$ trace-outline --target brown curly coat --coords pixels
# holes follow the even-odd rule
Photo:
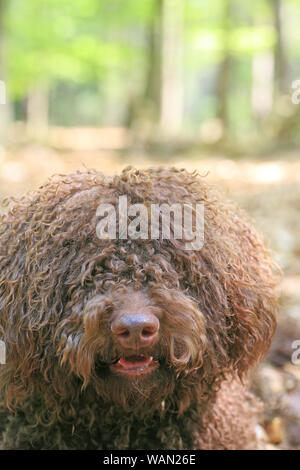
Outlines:
[[[259,446],[254,432],[259,406],[243,384],[248,372],[267,351],[275,329],[277,272],[262,241],[243,212],[205,184],[198,174],[172,168],[153,168],[142,171],[127,167],[120,175],[108,178],[93,170],[55,177],[39,189],[20,198],[0,220],[0,334],[7,347],[7,364],[0,366],[0,429],[3,449],[251,449]],[[200,251],[186,251],[182,240],[101,240],[96,236],[97,208],[101,202],[117,205],[120,195],[127,195],[130,204],[172,203],[205,204],[205,243]],[[111,319],[121,300],[139,294],[147,307],[158,313],[160,327],[158,340],[146,351],[159,361],[159,367],[143,379],[131,381],[112,373],[108,365],[124,352],[111,333]]]

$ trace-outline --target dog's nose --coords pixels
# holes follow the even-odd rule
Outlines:
[[[158,336],[159,326],[159,320],[155,315],[148,313],[131,314],[124,314],[114,320],[111,325],[112,332],[123,347],[127,348],[146,347],[151,345]]]

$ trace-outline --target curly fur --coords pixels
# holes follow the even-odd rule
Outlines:
[[[120,175],[109,178],[94,170],[54,177],[41,188],[16,200],[8,213],[1,216],[0,235],[0,333],[7,346],[7,364],[0,366],[0,429],[3,449],[245,449],[258,447],[254,431],[259,407],[242,382],[247,379],[247,373],[268,350],[275,328],[277,273],[263,242],[243,212],[205,184],[198,174],[172,168],[154,168],[142,171],[127,167]],[[200,251],[187,251],[181,240],[101,240],[96,236],[97,208],[100,203],[118,204],[118,197],[127,194],[129,204],[140,203],[205,203],[205,243]],[[129,381],[111,373],[107,365],[123,353],[110,331],[112,315],[129,299],[134,303],[136,295],[160,320],[159,340],[146,351],[159,360],[159,368],[142,380]]]

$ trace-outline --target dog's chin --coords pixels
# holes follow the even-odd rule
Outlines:
[[[105,366],[101,365],[99,368],[95,368],[96,373],[93,377],[93,386],[97,397],[109,405],[113,405],[128,412],[138,415],[146,415],[157,410],[161,410],[161,403],[174,393],[175,381],[175,371],[167,365],[163,357],[158,360],[158,356],[145,356],[129,356],[116,359]]]
[[[92,383],[96,395],[95,399],[114,407],[137,416],[146,416],[156,411],[163,412],[162,403],[174,394],[175,382],[175,375],[172,368],[167,367],[163,360],[161,362],[148,356],[132,358],[131,361],[119,358],[114,364],[108,364],[104,367],[96,368]]]

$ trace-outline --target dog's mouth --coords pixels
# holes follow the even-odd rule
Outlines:
[[[154,370],[159,367],[159,362],[151,356],[139,355],[133,355],[131,356],[118,358],[120,359],[109,366],[110,370],[114,373],[119,374],[125,377],[130,378],[141,377],[145,376],[149,374]]]

